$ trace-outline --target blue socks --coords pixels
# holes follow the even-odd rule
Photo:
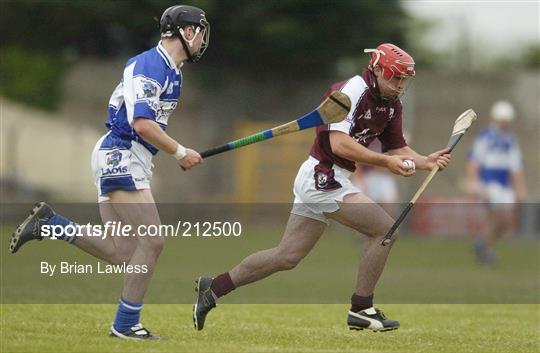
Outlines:
[[[76,234],[78,233],[79,225],[64,217],[60,215],[56,214],[48,219],[46,222],[47,225],[55,227],[52,230],[53,232],[52,236],[65,241],[69,243],[73,243],[76,239],[75,233]]]
[[[120,333],[124,333],[130,330],[134,326],[138,324],[140,320],[140,313],[142,309],[143,303],[133,303],[121,298],[118,307],[113,325],[114,329]]]

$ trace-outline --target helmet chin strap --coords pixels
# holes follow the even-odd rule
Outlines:
[[[379,85],[377,78],[377,77],[374,72],[370,68],[369,73],[372,77],[373,87],[375,88],[377,95],[381,100],[389,102],[394,101],[400,98],[404,95],[405,92],[401,92],[397,90],[393,90],[397,93],[396,95],[388,96],[382,94]],[[385,80],[383,76],[382,78],[384,80]]]
[[[180,36],[179,36],[183,46],[185,52],[188,57],[187,61],[192,63],[195,62],[195,61],[192,54],[190,49],[188,49],[193,47],[193,43],[197,35],[200,31],[200,27],[195,28],[195,33],[190,41],[185,38],[184,31],[183,27],[179,29]]]
[[[397,98],[384,96],[381,93],[380,88],[377,80],[377,76],[375,74],[372,70],[369,70],[369,74],[370,74],[372,78],[373,86],[379,99],[383,100],[384,101],[392,101],[396,99]]]

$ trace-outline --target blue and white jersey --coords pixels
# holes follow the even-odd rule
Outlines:
[[[170,116],[178,104],[182,82],[182,76],[174,61],[160,43],[157,46],[128,60],[125,67],[121,81],[115,89],[109,101],[109,116],[105,123],[110,132],[111,137],[103,142],[116,145],[107,147],[124,147],[130,149],[132,141],[138,141],[153,154],[159,152],[157,148],[144,140],[137,134],[133,128],[134,119],[139,118],[149,119],[157,122],[163,130],[165,130]]]
[[[480,132],[475,141],[468,157],[479,165],[479,176],[480,182],[484,185],[492,185],[509,189],[513,188],[512,183],[511,174],[522,170],[522,158],[520,149],[517,141],[514,136],[510,133],[502,131],[494,127],[489,127]]]

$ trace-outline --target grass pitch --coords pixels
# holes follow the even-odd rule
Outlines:
[[[8,237],[12,228],[6,227],[3,231],[0,253],[1,271],[0,352],[320,352],[419,353],[540,352],[540,306],[539,241],[517,242],[500,242],[498,246],[499,262],[493,267],[478,267],[471,253],[471,241],[409,238],[403,236],[393,249],[376,293],[376,303],[388,316],[401,322],[401,329],[392,332],[350,331],[346,324],[347,303],[354,285],[361,245],[354,236],[334,230],[325,235],[316,248],[295,270],[276,274],[265,280],[239,289],[223,299],[216,310],[210,313],[204,331],[193,330],[190,303],[195,297],[193,279],[202,274],[214,275],[230,268],[251,252],[273,246],[279,241],[279,230],[247,231],[242,239],[169,239],[161,258],[146,299],[146,303],[141,320],[153,333],[164,336],[167,340],[156,342],[130,342],[107,337],[116,307],[115,303],[123,281],[121,276],[78,276],[50,277],[39,274],[39,262],[64,260],[95,263],[95,259],[62,242],[45,241],[28,244],[16,255],[7,254]]]
[[[349,331],[345,322],[347,305],[259,305],[237,304],[221,305],[209,315],[207,326],[203,331],[198,332],[193,329],[191,322],[191,305],[146,305],[143,311],[145,324],[156,333],[165,336],[165,340],[157,342],[131,342],[107,337],[107,330],[115,309],[115,305],[2,305],[2,352],[356,352],[436,353],[521,352],[538,352],[540,348],[539,339],[540,305],[383,305],[384,310],[393,317],[400,319],[402,327],[396,331],[377,333],[369,331]]]

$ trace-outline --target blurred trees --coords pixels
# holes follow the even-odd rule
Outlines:
[[[372,47],[381,42],[392,42],[403,45],[405,14],[398,0],[271,0],[201,0],[181,2],[204,8],[212,27],[211,44],[204,58],[205,67],[242,76],[259,77],[293,76],[299,78],[315,74],[324,75],[332,71],[339,58],[359,55],[365,47]],[[43,60],[48,54],[60,66],[65,64],[66,60],[84,56],[108,57],[121,55],[126,57],[155,45],[158,39],[158,24],[153,18],[159,18],[164,9],[174,4],[168,0],[93,1],[87,0],[42,0],[9,0],[1,2],[0,21],[0,30],[2,34],[1,51],[9,58],[18,57],[23,60],[8,61],[2,67],[2,88],[14,77],[29,75],[25,67],[35,60]],[[61,69],[42,65],[41,70],[52,69],[46,80],[51,82],[51,76],[60,75]],[[2,90],[4,95],[16,87]],[[17,92],[16,97],[25,95]],[[56,60],[60,56],[65,60]],[[6,70],[11,72],[6,77]]]
[[[523,59],[524,66],[529,68],[538,69],[540,68],[540,44],[538,43],[534,43],[526,47]]]
[[[0,94],[7,97],[49,110],[54,110],[57,106],[60,96],[60,80],[65,69],[66,62],[64,58],[54,53],[49,53],[33,51],[28,51],[23,48],[17,47],[11,47],[9,48],[3,48],[0,52]]]
[[[378,1],[374,0],[341,0],[337,1],[321,0],[258,1],[246,0],[222,1],[210,1],[208,8],[208,16],[213,25],[211,60],[247,72],[274,75],[278,73],[285,75],[292,73],[296,76],[316,74],[323,75],[334,69],[333,65],[339,58],[356,55],[362,52],[364,48],[373,47],[382,41],[403,44],[402,20],[405,15],[397,0]]]
[[[405,16],[398,0],[271,0],[201,0],[181,2],[204,8],[212,27],[211,43],[206,61],[245,71],[264,69],[266,71],[293,72],[300,75],[323,70],[339,57],[356,54],[364,48],[373,46],[384,40],[403,44],[403,20]],[[169,0],[93,1],[85,0],[51,1],[19,0],[15,1],[3,1],[0,16],[0,28],[3,36],[2,46],[20,46],[54,52],[70,50],[81,55],[111,56],[126,52],[132,53],[145,49],[154,44],[157,38],[158,28],[152,17],[159,17],[165,8],[174,4]]]

